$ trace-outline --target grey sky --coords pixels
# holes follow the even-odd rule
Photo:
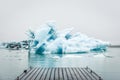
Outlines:
[[[50,20],[55,20],[58,27],[56,28],[61,29],[63,29],[69,27],[75,27],[74,32],[78,31],[88,35],[88,36],[97,38],[102,40],[109,41],[113,44],[120,44],[120,38],[119,34],[120,26],[120,4],[119,6],[120,1],[118,0],[0,0],[0,41],[18,41],[22,40],[27,39],[27,37],[25,33],[30,27],[34,29],[36,29],[42,24]]]

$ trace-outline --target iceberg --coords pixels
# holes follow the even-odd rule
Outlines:
[[[61,31],[59,31],[56,29],[56,25],[52,22],[49,22],[43,25],[41,25],[40,29],[38,29],[34,31],[30,30],[27,32],[28,36],[30,39],[30,51],[34,53],[44,54],[49,53],[56,53],[60,54],[69,53],[79,53],[83,52],[100,51],[105,51],[107,48],[109,44],[109,42],[105,42],[98,39],[93,38],[89,37],[86,35],[79,32],[73,34],[70,32],[74,29],[72,28],[68,28]]]

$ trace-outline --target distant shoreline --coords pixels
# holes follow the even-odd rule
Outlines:
[[[120,45],[110,45],[107,47],[116,48],[120,48]]]

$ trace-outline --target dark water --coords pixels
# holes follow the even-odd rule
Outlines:
[[[23,72],[23,70],[28,68],[30,66],[36,67],[34,66],[41,67],[85,67],[87,66],[94,70],[97,73],[105,80],[120,80],[120,48],[109,48],[107,52],[101,53],[86,53],[68,54],[47,54],[43,55],[28,53],[28,51],[24,50],[16,50],[12,51],[10,50],[0,49],[0,80],[13,80],[19,75]]]

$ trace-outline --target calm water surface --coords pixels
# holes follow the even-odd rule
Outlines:
[[[84,67],[88,66],[89,67],[102,77],[105,80],[120,80],[120,48],[108,48],[108,51],[104,53],[87,53],[81,54],[83,53],[75,54],[47,54],[43,55],[28,53],[28,51],[24,50],[10,50],[0,49],[0,80],[13,80],[19,75],[23,72],[23,70],[28,68],[30,66],[36,67],[34,66],[41,67]]]

